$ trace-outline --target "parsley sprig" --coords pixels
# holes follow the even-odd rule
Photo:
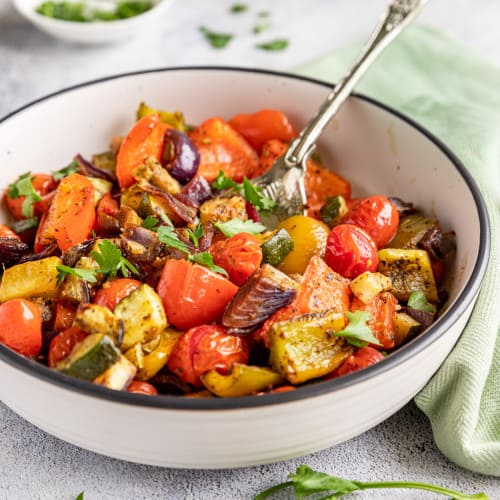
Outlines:
[[[346,312],[348,323],[343,330],[335,332],[335,335],[345,337],[348,342],[353,345],[359,347],[363,347],[369,344],[373,344],[381,346],[380,342],[376,338],[367,323],[370,319],[370,313],[366,311],[357,310],[353,312]]]
[[[199,252],[201,253],[196,253],[188,256],[188,261],[201,265],[206,267],[212,271],[224,275],[225,277],[229,277],[227,271],[221,267],[214,264],[213,257],[209,252]]]
[[[34,215],[34,203],[42,200],[42,198],[34,188],[32,181],[33,177],[30,172],[26,172],[18,177],[13,183],[8,186],[8,196],[12,199],[17,199],[23,196],[25,197],[22,204],[22,215],[27,218],[32,218]]]
[[[226,176],[222,170],[221,170],[212,184],[215,190],[221,190],[228,189],[233,190],[244,196],[246,200],[254,205],[258,210],[269,211],[273,209],[276,205],[276,203],[268,197],[263,194],[263,188],[255,185],[245,177],[242,183],[237,183]]]
[[[349,480],[337,477],[324,473],[315,471],[306,465],[300,465],[296,470],[295,474],[291,473],[288,477],[289,481],[273,486],[254,497],[254,500],[263,500],[278,491],[287,488],[292,487],[294,491],[296,498],[300,499],[312,495],[319,493],[327,493],[327,496],[321,498],[321,500],[333,500],[356,491],[372,489],[393,488],[418,489],[432,492],[450,497],[456,500],[488,500],[489,498],[485,493],[467,494],[444,487],[425,483],[406,481],[366,482]]]
[[[158,239],[163,243],[168,246],[176,249],[189,255],[190,251],[187,245],[179,239],[179,237],[175,231],[174,227],[169,225],[158,227],[157,231]]]
[[[72,160],[69,164],[59,170],[53,171],[51,173],[54,180],[58,181],[70,175],[70,174],[78,172],[79,168],[79,164],[76,160]]]
[[[258,234],[266,230],[266,226],[255,222],[251,220],[244,221],[238,218],[234,218],[230,220],[225,222],[215,222],[214,226],[218,229],[227,237],[231,237],[237,234],[241,233]]]
[[[97,271],[94,269],[73,268],[65,265],[60,265],[56,267],[58,273],[57,280],[58,284],[62,283],[66,277],[66,276],[71,275],[75,276],[80,279],[82,279],[90,283],[94,283],[97,281],[95,276]]]
[[[205,37],[212,47],[218,49],[226,47],[233,37],[234,35],[227,33],[214,32],[203,26],[199,28],[200,31]]]
[[[433,304],[429,303],[424,292],[422,291],[413,291],[410,295],[407,303],[408,307],[425,312],[436,313],[436,308]]]

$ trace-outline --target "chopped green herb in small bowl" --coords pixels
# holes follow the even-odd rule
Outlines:
[[[141,34],[151,32],[150,28],[155,21],[161,18],[161,13],[170,6],[173,0],[14,0],[14,4],[17,10],[37,27],[55,37],[73,42],[87,44],[109,43],[127,39]]]

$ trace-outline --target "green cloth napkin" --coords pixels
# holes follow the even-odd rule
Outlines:
[[[469,50],[447,35],[430,27],[412,26],[382,54],[359,84],[357,90],[397,109],[420,123],[445,142],[465,164],[480,186],[488,208],[491,225],[492,252],[488,270],[476,306],[461,338],[448,358],[428,384],[416,398],[417,405],[430,419],[437,446],[449,459],[466,468],[481,473],[500,476],[500,299],[500,153],[500,69]],[[332,53],[297,70],[302,74],[334,82],[340,78],[357,55],[359,47]]]

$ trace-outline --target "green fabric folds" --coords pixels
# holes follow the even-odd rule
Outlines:
[[[500,476],[500,162],[500,68],[467,49],[448,35],[429,27],[413,26],[400,36],[382,55],[358,85],[356,90],[395,108],[417,121],[445,142],[465,164],[480,186],[488,208],[491,225],[492,252],[486,276],[474,311],[457,345],[433,378],[416,398],[416,403],[430,420],[437,445],[449,459],[466,468],[481,473]],[[333,82],[340,78],[357,55],[359,47],[332,53],[297,70],[302,74]]]

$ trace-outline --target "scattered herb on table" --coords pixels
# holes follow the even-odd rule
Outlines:
[[[287,48],[290,42],[286,39],[275,39],[275,40],[268,42],[257,44],[256,47],[263,50],[270,51],[281,51]]]
[[[84,493],[82,490],[82,493],[81,491],[75,499],[76,500],[84,500]]]
[[[334,500],[355,491],[373,489],[400,488],[425,490],[450,497],[455,500],[488,500],[489,498],[485,493],[467,494],[452,490],[448,488],[424,483],[405,481],[364,482],[348,480],[332,476],[325,473],[314,471],[306,465],[302,465],[297,468],[295,474],[291,473],[288,477],[289,481],[273,486],[257,495],[253,500],[262,500],[270,496],[280,490],[292,487],[294,491],[296,498],[300,499],[318,493],[327,493],[327,496],[321,498],[321,500]]]
[[[268,11],[260,11],[257,13],[258,17],[263,18],[271,17],[270,16],[270,12]]]
[[[222,48],[226,47],[233,37],[232,34],[214,32],[203,26],[199,28],[200,31],[214,48]]]
[[[236,3],[231,6],[230,11],[232,13],[239,13],[246,12],[248,9],[248,5],[243,3]]]
[[[255,25],[253,29],[253,33],[258,34],[259,34],[270,29],[271,28],[271,24],[269,23],[260,23],[256,25]]]

